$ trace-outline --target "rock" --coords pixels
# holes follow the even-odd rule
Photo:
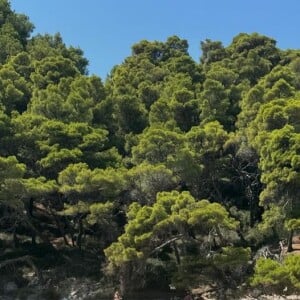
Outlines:
[[[28,287],[34,287],[39,285],[39,281],[37,277],[35,276],[33,277],[31,277],[28,284]]]
[[[271,295],[262,295],[260,298],[260,299],[265,300],[285,300],[286,298],[279,295],[273,294]]]
[[[210,300],[217,299],[216,294],[213,292],[207,292],[201,295],[202,299],[206,300]]]
[[[212,286],[208,285],[203,285],[201,286],[200,286],[196,288],[192,289],[192,293],[193,295],[197,295],[201,294],[200,295],[211,290],[212,290]]]
[[[263,294],[263,292],[261,290],[257,289],[253,289],[251,292],[251,296],[255,298],[257,298]]]
[[[4,285],[3,289],[4,293],[10,293],[15,292],[18,288],[17,284],[14,282],[8,282],[5,284]]]
[[[231,299],[233,299],[236,293],[234,290],[228,289],[227,289],[224,294],[225,294],[226,298]]]
[[[75,291],[74,289],[70,294],[71,296],[75,296],[77,293],[76,289]]]
[[[69,295],[69,299],[74,299],[78,298],[78,292],[80,291],[76,290],[72,290]]]

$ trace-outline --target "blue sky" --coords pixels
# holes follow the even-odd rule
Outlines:
[[[228,45],[234,36],[241,32],[258,32],[276,39],[280,48],[300,48],[300,0],[294,0],[195,0],[84,0],[11,0],[12,9],[19,13],[23,13],[29,16],[36,28],[34,33],[47,33],[52,34],[60,32],[66,44],[80,47],[89,61],[89,68],[90,74],[98,74],[103,80],[114,65],[119,64],[131,53],[131,46],[142,39],[163,41],[172,34],[188,40],[190,46],[189,51],[192,57],[198,62],[200,54],[199,46],[201,41],[207,38],[222,41],[224,45]]]

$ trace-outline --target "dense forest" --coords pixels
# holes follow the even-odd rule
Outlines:
[[[163,42],[143,40],[132,46],[132,54],[112,69],[105,81],[88,74],[88,62],[81,49],[65,45],[60,34],[48,35],[32,34],[34,27],[27,16],[14,12],[7,0],[0,1],[0,274],[12,268],[16,274],[27,264],[34,269],[41,281],[45,271],[57,265],[81,274],[85,268],[94,270],[102,281],[117,286],[123,294],[130,289],[167,288],[171,285],[179,289],[195,287],[205,283],[234,289],[243,284],[290,293],[300,288],[300,258],[297,254],[297,231],[300,225],[300,50],[280,50],[273,39],[256,33],[240,33],[226,47],[219,41],[205,40],[201,42],[200,62],[193,61],[188,52],[188,41],[173,35]]]

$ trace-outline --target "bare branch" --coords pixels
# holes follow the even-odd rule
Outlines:
[[[170,244],[175,241],[183,237],[183,234],[179,234],[181,235],[178,235],[171,239],[165,242],[159,246],[152,250],[150,254],[152,254],[161,249],[169,244]]]

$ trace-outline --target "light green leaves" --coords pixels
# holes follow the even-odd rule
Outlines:
[[[15,157],[11,156],[6,158],[0,156],[0,204],[10,207],[18,209],[22,209],[23,206],[22,197],[24,194],[24,186],[22,182],[22,179],[25,172],[25,165],[19,163]]]
[[[239,223],[230,217],[226,209],[217,203],[211,203],[207,200],[197,201],[187,192],[180,193],[176,191],[170,192],[162,192],[157,194],[156,202],[152,205],[141,206],[136,203],[131,204],[128,211],[128,223],[125,227],[125,233],[118,238],[118,242],[114,243],[104,251],[110,263],[120,266],[130,260],[136,260],[142,253],[144,258],[146,258],[153,253],[156,247],[175,237],[179,236],[183,239],[188,238],[188,230],[194,228],[196,233],[203,234],[208,234],[211,229],[218,228],[218,231],[223,230],[234,230]],[[126,252],[136,253],[131,259]],[[197,228],[202,229],[197,232]]]
[[[251,284],[254,286],[263,286],[267,288],[274,288],[280,291],[287,287],[290,289],[296,289],[296,290],[300,288],[300,274],[299,270],[300,266],[300,256],[296,255],[289,255],[285,257],[282,263],[269,259],[260,258],[257,262],[255,268],[255,273],[252,279]]]

